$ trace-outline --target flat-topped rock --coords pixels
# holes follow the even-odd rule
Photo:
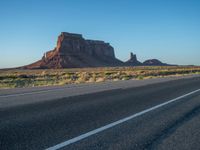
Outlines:
[[[74,38],[82,38],[82,34],[71,33],[67,32],[61,32],[61,36],[69,37]]]
[[[97,40],[87,40],[83,38],[81,34],[70,33],[66,32],[62,32],[58,37],[57,44],[55,48],[54,49],[44,53],[44,55],[41,60],[38,61],[30,65],[23,67],[26,68],[30,69],[37,68],[62,68],[93,67],[116,66],[120,66],[124,63],[116,58],[115,59],[114,49],[110,44],[103,41]]]

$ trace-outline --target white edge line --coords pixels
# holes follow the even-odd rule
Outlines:
[[[50,147],[45,150],[56,150],[64,147],[74,143],[82,140],[88,137],[103,131],[108,129],[125,122],[137,117],[138,117],[144,114],[157,109],[171,103],[186,97],[195,93],[199,91],[200,91],[200,89],[198,89],[196,90],[191,92],[183,95],[176,98],[163,103],[157,105],[142,111],[127,117],[119,120],[115,122],[111,123],[96,129],[88,132],[79,136],[73,138],[61,143],[51,147]]]

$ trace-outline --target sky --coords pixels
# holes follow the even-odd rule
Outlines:
[[[143,61],[149,59],[156,58],[166,63],[184,65],[200,65],[200,0],[0,0],[0,68],[16,67],[29,64],[40,59],[46,51],[52,50],[56,45],[58,35],[62,32],[69,32],[82,34],[84,38],[88,39],[103,40],[110,43],[114,47],[116,57],[124,61],[129,59],[130,52],[137,54],[138,60]]]

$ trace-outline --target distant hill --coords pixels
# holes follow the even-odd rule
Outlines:
[[[93,40],[87,40],[83,38],[81,34],[77,34],[65,32],[62,32],[58,37],[57,43],[56,47],[52,50],[45,52],[42,58],[36,62],[32,63],[32,64],[21,67],[19,68],[26,69],[47,69],[68,68],[74,68],[95,67],[104,67],[125,66],[132,66],[153,65],[168,65],[156,59],[154,59],[148,60],[143,63],[142,63],[138,61],[136,56],[132,52],[129,60],[125,62],[123,62],[115,57],[114,49],[110,44],[103,41]]]
[[[145,66],[169,66],[169,64],[164,63],[160,61],[157,59],[150,59],[143,62],[144,67]],[[170,66],[171,66],[171,65],[170,64]]]

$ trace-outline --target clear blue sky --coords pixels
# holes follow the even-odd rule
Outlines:
[[[44,52],[52,49],[56,46],[57,37],[62,31],[78,33],[82,33],[85,38],[103,40],[111,43],[115,50],[116,57],[122,60],[128,59],[130,51],[137,54],[139,60],[143,61],[150,58],[157,58],[164,62],[184,65],[189,64],[200,65],[200,0],[0,0],[0,68],[20,66],[31,63],[41,58]]]

